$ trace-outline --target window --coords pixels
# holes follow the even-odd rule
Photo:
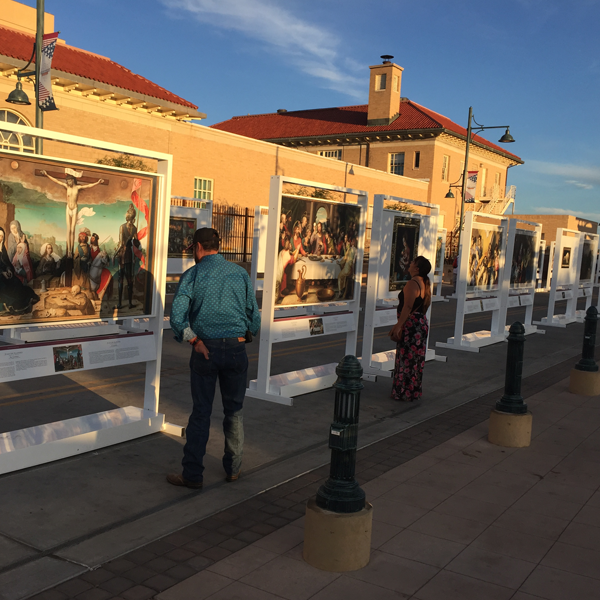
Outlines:
[[[33,136],[21,134],[4,130],[0,130],[0,148],[15,151],[33,153],[35,150],[34,140]],[[7,109],[0,109],[0,122],[4,121],[10,123],[27,126],[32,126],[26,120],[17,113]]]
[[[393,88],[395,92],[399,92],[399,77],[395,75],[394,77],[393,75]]]
[[[390,154],[389,168],[389,172],[398,175],[404,175],[404,163],[405,153],[396,153]]]
[[[500,178],[501,174],[499,173],[495,173],[495,185],[500,185]]]
[[[488,169],[484,168],[481,171],[481,197],[486,197],[487,195],[486,183],[487,177],[487,170]]]
[[[451,158],[447,155],[443,155],[442,174],[442,181],[448,181],[449,177],[449,172],[448,174],[449,166],[449,158]]]
[[[376,80],[375,87],[376,91],[386,90],[386,83],[387,75],[385,74],[381,74],[376,76]]]
[[[340,149],[336,150],[328,150],[318,151],[318,155],[320,156],[337,159],[340,160],[342,159],[342,151],[343,150]]]
[[[414,169],[419,169],[420,165],[420,151],[415,151],[414,156]]]
[[[213,193],[214,181],[211,179],[198,178],[197,176],[194,181],[194,198],[208,200],[213,200]]]

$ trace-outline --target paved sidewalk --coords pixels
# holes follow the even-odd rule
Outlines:
[[[487,420],[365,484],[364,488],[373,506],[373,539],[370,565],[358,571],[345,574],[328,573],[311,567],[302,560],[303,518],[299,519],[223,559],[158,595],[158,600],[225,600],[386,599],[411,598],[422,600],[535,600],[596,600],[600,592],[600,397],[588,398],[568,393],[568,378],[527,399],[533,414],[534,439],[527,449],[504,449],[487,443]]]

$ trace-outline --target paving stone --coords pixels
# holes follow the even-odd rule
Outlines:
[[[224,548],[232,552],[236,552],[248,545],[248,543],[234,538],[231,538],[219,544],[219,547]]]
[[[188,560],[194,556],[194,552],[190,551],[191,550],[180,548],[171,551],[162,556],[165,558],[177,562],[184,562]]]
[[[201,556],[197,556],[184,563],[191,567],[196,571],[201,571],[215,562],[214,560],[207,557]]]
[[[151,560],[157,556],[155,553],[148,551],[146,546],[146,548],[141,548],[132,552],[128,553],[126,556],[127,560],[133,561],[137,564],[144,564]]]
[[[122,593],[121,596],[126,600],[147,600],[152,597],[156,594],[156,590],[142,585],[137,585]]]
[[[99,588],[92,588],[75,596],[76,600],[107,600],[113,596],[114,594],[111,593]]]
[[[196,574],[197,570],[188,565],[184,564],[179,564],[165,572],[164,574],[169,577],[173,578],[179,582],[192,576]]]
[[[224,548],[216,546],[209,549],[202,553],[202,556],[210,559],[214,561],[218,561],[230,555],[232,552]]]
[[[104,565],[104,568],[114,573],[119,574],[127,571],[131,569],[136,566],[136,563],[130,560],[124,558],[120,558],[109,562]]]
[[[72,598],[83,592],[92,588],[93,586],[91,583],[78,577],[67,581],[57,586],[55,589],[60,592],[64,593],[68,597]],[[110,575],[113,577],[115,575]]]
[[[156,590],[157,592],[161,592],[177,584],[178,582],[177,580],[162,573],[154,576],[144,582],[144,586]]]
[[[143,582],[156,574],[157,572],[143,565],[139,565],[134,568],[124,573],[125,577],[130,580],[137,584],[143,583]]]
[[[160,556],[148,562],[146,566],[156,572],[159,573],[163,572],[171,568],[177,564],[176,562],[167,558],[163,556]]]
[[[241,541],[246,542],[250,544],[264,537],[263,534],[252,531],[243,531],[234,537]]]
[[[97,585],[107,580],[115,577],[114,573],[102,567],[97,569],[90,571],[79,576],[80,579],[83,579],[88,582],[92,585]]]
[[[124,591],[131,588],[135,586],[135,582],[127,578],[121,576],[119,577],[115,577],[106,581],[97,586],[113,594],[120,594]]]
[[[51,589],[36,595],[29,599],[32,600],[65,600],[69,597],[65,594],[60,592],[55,589]]]

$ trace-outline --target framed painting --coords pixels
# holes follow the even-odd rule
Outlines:
[[[337,300],[350,301],[354,299],[354,290],[358,237],[365,232],[359,232],[361,205],[335,202],[323,199],[283,194],[281,198],[281,216],[278,228],[277,259],[275,278],[275,304],[286,306],[321,304]]]
[[[581,282],[587,282],[592,280],[593,272],[592,274],[594,259],[594,243],[592,240],[586,239],[583,243],[581,266],[579,278]]]
[[[420,219],[412,217],[399,216],[395,216],[393,224],[389,280],[389,292],[400,291],[411,278],[409,271],[409,267],[414,258],[418,256],[418,247],[420,228]]]
[[[61,161],[0,153],[0,328],[23,325],[152,315],[153,272],[156,259],[157,211],[157,175]]]
[[[175,217],[171,216],[169,220],[168,249],[168,257],[193,257],[193,249],[192,247],[194,234],[197,227],[197,219],[191,218]]]
[[[561,264],[561,268],[565,268],[566,269],[570,267],[572,248],[570,247],[563,247],[562,251]]]
[[[467,293],[482,291],[497,291],[499,286],[499,273],[502,255],[502,243],[503,229],[499,227],[478,225],[472,229],[469,248],[467,278]]]
[[[515,235],[515,239],[512,260],[511,259],[510,286],[513,288],[535,287],[535,268],[534,270],[536,256],[535,245],[535,232],[524,230],[518,230]]]

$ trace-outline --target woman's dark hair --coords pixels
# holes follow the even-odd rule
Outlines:
[[[424,293],[423,312],[425,313],[428,309],[431,303],[431,282],[429,276],[428,276],[432,268],[430,261],[423,256],[418,256],[414,259],[414,263],[418,270],[418,275],[424,280]]]

